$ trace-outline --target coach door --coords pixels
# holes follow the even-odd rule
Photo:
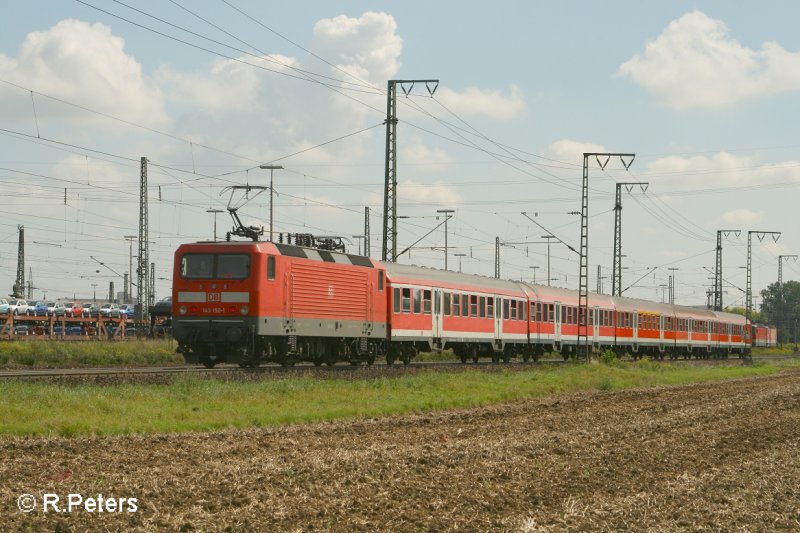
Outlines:
[[[557,301],[554,305],[554,341],[560,343],[561,341],[561,321],[562,317],[561,312],[561,303]]]
[[[590,309],[591,316],[591,320],[593,335],[593,341],[594,345],[599,345],[599,310],[596,306]]]
[[[494,323],[495,341],[495,345],[498,345],[498,342],[502,339],[503,335],[503,302],[501,297],[496,297],[490,296],[487,298],[494,298]]]
[[[442,300],[442,291],[439,289],[433,289],[433,338],[441,338],[443,329]]]

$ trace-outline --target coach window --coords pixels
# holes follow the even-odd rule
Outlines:
[[[509,309],[510,304],[508,299],[505,299],[503,303],[503,319],[509,319],[510,314]]]
[[[411,307],[411,288],[402,288],[402,313],[410,313]]]
[[[379,271],[378,274],[378,290],[383,292],[384,288],[384,271]]]
[[[482,319],[486,317],[486,297],[482,296],[479,299],[479,315]]]
[[[396,287],[393,290],[393,312],[396,314],[400,313],[400,288]]]
[[[431,313],[431,290],[423,290],[423,314],[430,315]]]
[[[470,295],[470,311],[469,316],[472,317],[477,317],[478,315],[478,296],[476,295]]]
[[[468,317],[469,315],[469,296],[465,294],[461,294],[461,305],[462,303],[461,316],[464,317]]]
[[[276,273],[276,264],[274,256],[268,256],[267,263],[267,276],[268,280],[274,280]]]
[[[494,318],[494,304],[495,298],[493,297],[488,297],[487,300],[487,317],[490,318]]]
[[[457,316],[456,317],[460,316],[460,295],[458,294],[453,294],[453,316]]]
[[[451,293],[445,291],[444,296],[444,315],[448,317],[451,313]]]
[[[513,320],[517,320],[517,300],[511,300],[510,305],[510,319]]]
[[[518,310],[520,320],[526,320],[526,310],[527,306],[525,301],[519,301]]]
[[[555,305],[551,303],[547,305],[547,309],[548,320],[546,320],[550,323],[555,323]]]
[[[413,310],[414,314],[419,314],[421,310],[421,289],[414,289],[413,294]]]

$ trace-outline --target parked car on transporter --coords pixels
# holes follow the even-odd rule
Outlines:
[[[9,302],[5,299],[0,299],[0,314],[8,314],[9,312]]]
[[[47,303],[43,301],[37,301],[29,305],[27,313],[30,316],[47,316],[48,310]]]
[[[107,303],[100,306],[99,311],[99,316],[106,318],[116,318],[120,317],[120,308],[118,304],[112,303]]]
[[[150,313],[155,316],[172,316],[172,297],[170,296],[164,298],[160,301],[156,302],[150,310]]]
[[[119,309],[120,315],[124,318],[133,319],[135,316],[135,304],[122,304]]]
[[[57,317],[61,316],[66,317],[78,317],[82,316],[82,306],[79,304],[71,302],[58,302],[54,309],[54,315]]]
[[[46,307],[47,305],[47,316],[54,316],[54,311],[56,303],[54,302],[47,302]]]
[[[82,316],[88,318],[90,317],[95,318],[99,316],[99,307],[95,304],[91,302],[87,302],[82,304]]]
[[[26,300],[22,299],[12,299],[8,301],[9,305],[9,313],[14,315],[27,314],[29,306]]]

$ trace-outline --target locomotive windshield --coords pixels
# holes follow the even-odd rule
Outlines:
[[[250,256],[246,254],[186,254],[181,257],[181,277],[185,279],[246,279],[250,274]]]

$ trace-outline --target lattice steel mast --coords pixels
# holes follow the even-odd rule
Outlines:
[[[623,185],[630,194],[634,186],[639,185],[643,193],[646,192],[649,182],[618,182],[616,186],[615,204],[614,208],[615,214],[614,239],[613,268],[612,266],[612,296],[621,296],[622,284],[622,258],[621,219],[622,204],[621,197],[621,189]]]
[[[397,256],[397,162],[396,154],[397,146],[396,132],[398,120],[396,114],[396,88],[399,83],[405,95],[409,95],[415,83],[425,83],[429,93],[432,97],[438,86],[439,80],[389,80],[387,91],[386,144],[385,169],[385,179],[383,225],[382,261],[396,262]],[[411,84],[407,91],[404,84]]]
[[[718,230],[717,233],[716,258],[715,277],[714,294],[714,310],[719,311],[723,311],[722,288],[723,275],[722,262],[722,236],[726,237],[732,233],[738,237],[740,234],[740,230]]]
[[[752,307],[752,264],[751,239],[753,234],[756,234],[760,243],[767,234],[772,235],[774,241],[777,242],[782,232],[768,231],[760,231],[752,230],[748,232],[747,261],[747,272],[746,295],[746,316],[749,327],[751,321]]]
[[[13,297],[18,298],[25,298],[25,265],[24,242],[24,225],[18,225],[19,238],[18,245],[18,257],[16,279],[13,289]]]
[[[588,176],[588,165],[589,157],[594,156],[600,168],[604,170],[612,156],[619,157],[624,168],[628,170],[635,157],[634,153],[583,153],[583,168],[581,214],[580,262],[579,269],[579,301],[578,324],[578,345],[583,344],[583,354],[587,359],[589,355],[588,334]],[[600,157],[605,157],[605,161],[601,163]],[[631,158],[626,162],[625,157]]]
[[[149,240],[148,219],[147,157],[141,157],[140,182],[140,203],[138,249],[139,256],[137,262],[137,298],[138,308],[137,321],[141,324],[145,324],[148,319],[149,311],[149,305],[150,282],[149,275]]]

